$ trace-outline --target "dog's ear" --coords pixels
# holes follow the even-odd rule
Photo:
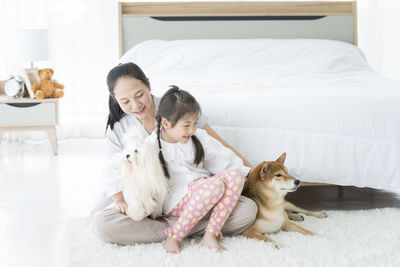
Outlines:
[[[276,161],[281,163],[284,164],[286,157],[286,152],[284,152]]]
[[[260,180],[264,180],[267,176],[268,169],[268,165],[265,161],[260,169]]]

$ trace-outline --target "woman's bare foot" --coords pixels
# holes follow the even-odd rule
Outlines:
[[[164,249],[168,252],[170,253],[174,253],[175,254],[180,252],[180,248],[179,245],[180,241],[175,239],[171,237],[168,237],[166,241],[163,244]]]
[[[218,240],[217,239],[216,235],[215,235],[212,233],[206,231],[200,243],[200,245],[205,246],[209,248],[216,249],[217,251],[221,251],[226,250],[225,248],[220,245]]]

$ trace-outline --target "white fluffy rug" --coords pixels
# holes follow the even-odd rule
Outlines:
[[[262,241],[252,240],[240,236],[234,237],[225,237],[221,244],[228,249],[221,254],[197,245],[199,240],[190,239],[183,242],[182,251],[176,255],[172,255],[165,253],[160,243],[144,244],[129,246],[120,246],[108,244],[98,240],[91,232],[89,219],[76,219],[68,222],[65,242],[69,249],[68,266],[174,266],[272,266],[400,266],[400,209],[390,208],[380,209],[352,211],[328,211],[328,218],[322,219],[307,216],[304,222],[297,222],[300,226],[320,234],[316,237],[311,237],[296,233],[281,232],[269,236],[281,245],[282,249],[276,249]]]

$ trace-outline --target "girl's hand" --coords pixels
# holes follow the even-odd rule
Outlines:
[[[116,207],[119,212],[123,214],[126,214],[127,208],[127,203],[123,200],[115,202]]]

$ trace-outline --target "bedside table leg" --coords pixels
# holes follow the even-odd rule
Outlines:
[[[58,153],[58,147],[56,131],[55,126],[49,126],[51,127],[46,127],[45,131],[49,137],[51,144],[54,155],[57,155]]]

